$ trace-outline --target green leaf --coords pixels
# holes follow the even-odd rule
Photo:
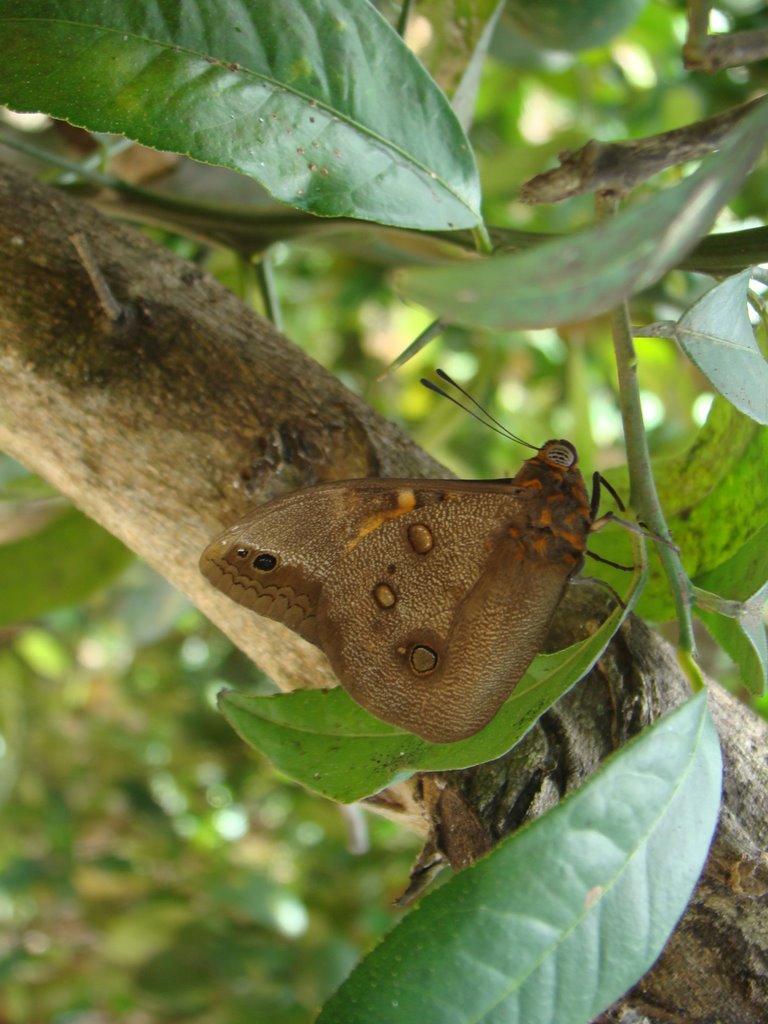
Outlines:
[[[768,461],[768,432],[723,400],[715,400],[707,421],[689,450],[680,456],[660,461],[654,471],[673,533],[684,545],[683,557],[689,576],[696,578],[715,569],[734,555],[768,524],[768,474],[764,471]]]
[[[116,576],[135,557],[122,543],[83,514],[73,509],[68,509],[51,524],[33,535],[18,541],[0,546],[0,578],[3,582],[0,592],[0,626],[17,623],[34,618],[54,608],[80,603]]]
[[[572,52],[597,47],[605,44],[635,20],[646,3],[646,0],[611,0],[610,4],[602,0],[537,0],[536,4],[528,0],[507,0],[505,16],[509,24],[523,39],[537,47]]]
[[[580,790],[546,815],[506,840],[489,855],[425,898],[358,967],[321,1012],[317,1024],[397,1024],[438,1020],[445,1024],[587,1024],[651,968],[684,910],[699,876],[718,817],[722,768],[718,739],[706,708],[706,695],[701,693],[655,724],[611,758]]]
[[[699,586],[712,590],[727,582],[727,576],[719,577],[717,583],[705,576],[735,558],[730,576],[734,582],[741,577],[748,587],[742,592],[727,592],[724,596],[746,599],[768,579],[767,547],[764,540],[768,526],[768,432],[723,399],[716,399],[705,424],[689,449],[679,455],[654,461],[653,469],[658,492],[673,539],[681,549],[682,560],[688,576]],[[660,621],[674,617],[674,610],[666,578],[653,558],[648,584],[638,603],[638,614]],[[603,557],[615,560],[620,557],[615,533],[605,530],[595,536],[589,546]],[[628,494],[627,474],[622,470],[605,474],[620,494]]]
[[[481,75],[499,17],[507,0],[419,0],[418,17],[429,22],[431,37],[429,44],[419,55],[427,68],[451,100],[452,108],[466,130],[472,125]]]
[[[588,672],[600,656],[635,601],[643,580],[642,539],[633,537],[633,546],[638,553],[638,567],[624,599],[626,608],[617,608],[590,637],[558,653],[538,656],[494,719],[479,733],[453,744],[433,744],[377,719],[356,704],[341,688],[330,690],[302,690],[267,696],[251,696],[230,691],[220,694],[219,706],[227,721],[248,744],[266,754],[281,771],[308,788],[340,802],[352,803],[416,772],[458,769],[498,758],[518,742],[548,708]]]
[[[684,352],[719,392],[738,409],[761,424],[768,424],[768,364],[758,345],[747,312],[747,296],[751,271],[745,271],[718,284],[697,301],[678,321],[674,335]]]
[[[768,640],[764,615],[768,591],[768,586],[764,586],[749,600],[740,604],[736,614],[722,614],[716,610],[717,601],[713,602],[713,608],[696,607],[696,614],[703,621],[711,635],[738,666],[742,680],[751,693],[761,695],[765,693],[768,680]]]
[[[764,615],[768,591],[768,524],[767,524],[730,558],[713,570],[699,575],[695,578],[696,614],[705,624],[710,633],[737,665],[744,683],[751,692],[761,694],[765,691],[768,680],[768,640]]]
[[[354,0],[186,0],[134,0],[126,4],[79,0],[0,0],[0,31],[4,44],[0,75],[0,102],[20,111],[39,110],[95,131],[122,133],[149,146],[190,155],[198,160],[232,168],[259,180],[278,200],[327,218],[347,216],[418,229],[471,228],[479,223],[479,184],[471,148],[443,93],[372,5]]]
[[[698,573],[693,581],[698,588],[714,593],[727,600],[739,603],[752,600],[756,592],[763,588],[768,580],[768,509],[763,518],[763,525],[728,558],[722,561],[712,570]]]
[[[397,285],[404,294],[428,307],[448,322],[492,329],[537,328],[593,317],[656,282],[663,274],[676,265],[710,227],[720,209],[737,190],[761,153],[768,130],[768,102],[764,102],[727,135],[718,153],[706,160],[697,172],[674,187],[622,210],[611,220],[588,231],[546,243],[524,252],[438,268],[411,268],[398,272]]]

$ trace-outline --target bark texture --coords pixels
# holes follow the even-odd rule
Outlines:
[[[201,271],[93,210],[0,164],[0,447],[52,482],[80,508],[119,537],[183,591],[283,687],[327,684],[330,677],[322,655],[276,623],[254,616],[213,591],[197,572],[197,559],[207,540],[254,502],[318,481],[373,475],[402,476],[436,475],[439,467],[272,328]],[[696,1022],[704,1024],[750,1024],[768,1019],[768,858],[768,771],[765,724],[715,686],[710,703],[724,745],[726,779],[721,826],[695,897],[661,959],[635,990],[602,1017],[604,1022]],[[493,841],[547,808],[592,771],[604,756],[686,695],[686,686],[667,644],[634,618],[627,622],[592,674],[546,715],[521,745],[501,760],[445,778]],[[590,630],[604,613],[605,595],[574,586],[553,628],[552,646],[560,646]],[[374,801],[378,807],[427,832],[439,825],[417,779],[387,791]],[[83,238],[123,313],[111,319],[71,238]]]

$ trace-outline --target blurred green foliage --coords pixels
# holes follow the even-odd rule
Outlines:
[[[156,574],[136,563],[118,581],[82,606],[50,613],[44,621],[6,631],[0,655],[0,781],[4,826],[0,835],[0,969],[3,1018],[14,1021],[273,1021],[278,1024],[306,1021],[393,919],[392,902],[401,890],[418,841],[381,818],[366,818],[372,848],[361,857],[350,852],[349,833],[361,811],[345,812],[278,777],[266,763],[254,759],[215,711],[215,694],[226,685],[247,692],[269,692],[250,663]]]
[[[215,711],[215,693],[223,686],[264,693],[270,684],[166,583],[135,562],[87,600],[5,627],[0,634],[0,783],[4,826],[0,835],[0,1017],[14,1024],[152,1024],[165,1021],[305,1024],[357,960],[393,922],[392,900],[402,891],[419,840],[381,819],[366,815],[371,847],[362,856],[350,853],[349,822],[337,808],[288,783],[248,752]],[[521,453],[418,385],[419,377],[442,365],[513,430],[536,443],[554,435],[572,438],[587,469],[604,469],[624,461],[608,319],[547,331],[498,334],[449,329],[398,372],[377,381],[379,374],[429,322],[428,313],[397,301],[387,282],[391,263],[383,239],[350,227],[275,247],[269,252],[287,334],[383,413],[399,418],[416,439],[460,475],[500,477],[516,471]],[[768,84],[765,64],[709,76],[684,71],[679,54],[685,31],[684,4],[648,2],[636,22],[608,44],[576,55],[532,50],[502,21],[482,79],[472,137],[480,166],[487,222],[516,229],[563,232],[592,223],[592,200],[586,196],[554,207],[526,207],[515,198],[522,181],[553,165],[557,153],[595,139],[624,139],[664,131],[742,102]],[[667,341],[643,339],[636,344],[650,446],[655,455],[679,452],[690,442],[711,398],[705,379]],[[678,318],[712,283],[702,276],[675,271],[631,304],[635,322]],[[207,268],[258,308],[260,301],[252,268],[238,256],[153,229],[154,236]],[[723,229],[754,225],[764,214],[768,171],[762,166],[719,220]],[[765,27],[762,3],[719,4],[714,16],[719,28]],[[35,143],[79,160],[83,138],[47,124]],[[729,675],[721,655],[702,638],[712,672]],[[23,472],[6,459],[1,480],[25,480]],[[224,198],[235,176],[222,171],[216,186]]]

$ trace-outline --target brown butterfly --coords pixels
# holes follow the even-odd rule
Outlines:
[[[257,508],[214,539],[201,556],[200,569],[213,585],[243,606],[279,621],[322,649],[348,694],[374,715],[435,743],[453,742],[474,734],[493,718],[540,649],[568,581],[582,567],[588,534],[595,528],[600,479],[597,475],[590,503],[572,443],[563,439],[547,441],[511,480],[360,479],[305,488]]]

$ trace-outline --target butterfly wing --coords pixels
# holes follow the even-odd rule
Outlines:
[[[368,529],[350,545],[343,563],[330,567],[318,607],[318,636],[334,670],[352,697],[374,714],[434,742],[452,742],[477,732],[495,715],[542,646],[550,622],[570,575],[570,566],[539,553],[525,541],[535,509],[529,495],[512,486],[470,482],[459,492],[453,482],[427,490],[415,485],[416,506]]]
[[[512,484],[474,481],[360,480],[305,489],[262,506],[213,541],[201,557],[201,570],[213,584],[243,605],[284,623],[324,650],[338,678],[353,698],[377,716],[434,742],[450,742],[475,733],[492,718],[539,650],[570,573],[568,566],[541,555],[526,541],[536,510],[532,494]]]
[[[317,632],[317,612],[321,591],[329,570],[344,554],[343,524],[350,518],[350,506],[354,493],[348,484],[334,484],[297,491],[256,508],[214,539],[204,551],[200,560],[201,573],[216,587],[235,601],[256,612],[281,622],[314,644],[319,644]]]
[[[367,577],[361,557],[366,545],[350,558],[358,544],[385,524],[415,509],[441,503],[447,491],[477,490],[475,482],[361,479],[303,489],[256,508],[214,539],[200,557],[200,571],[216,587],[238,603],[289,626],[312,643],[324,646],[317,634],[317,613],[322,589],[331,576],[350,577],[363,586]]]

